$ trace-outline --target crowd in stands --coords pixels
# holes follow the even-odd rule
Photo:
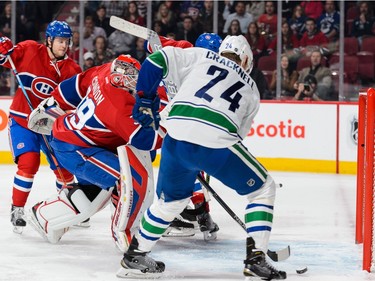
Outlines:
[[[338,87],[332,74],[337,67],[337,53],[339,49],[340,22],[339,1],[282,1],[282,24],[280,28],[282,52],[281,63],[282,90],[281,94],[283,99],[326,100],[337,100]],[[264,98],[275,98],[277,39],[278,26],[277,13],[278,1],[237,1],[225,0],[219,1],[218,34],[223,38],[227,35],[244,35],[250,44],[254,55],[254,65],[265,77],[270,90]],[[114,15],[146,27],[147,1],[86,1],[83,35],[84,70],[93,65],[98,65],[111,60],[121,53],[129,53],[142,62],[147,55],[143,48],[143,39],[113,29],[109,24],[109,16]],[[152,1],[152,28],[160,35],[180,40],[186,40],[194,44],[198,36],[204,32],[213,32],[213,0],[203,0],[201,1]],[[364,50],[369,38],[375,38],[375,24],[373,12],[374,8],[372,1],[345,1],[345,38],[356,38],[357,52],[347,55],[357,58],[356,75],[346,74],[345,83],[374,83],[375,66],[375,47],[372,43],[372,50]],[[46,9],[53,10],[47,2],[31,1],[17,1],[17,41],[29,39],[42,40],[38,36],[45,26],[52,19],[47,16]],[[3,2],[0,7],[4,11],[0,17],[0,32],[9,37],[9,28],[10,2]],[[77,28],[73,36],[73,45],[68,56],[79,62],[79,33]],[[28,9],[27,5],[32,6],[33,18],[27,18],[24,11]],[[322,87],[321,73],[328,76],[324,83],[330,82],[330,86]],[[359,66],[359,61],[366,61],[367,68]],[[306,88],[314,89],[314,95],[309,95]],[[309,82],[317,87],[303,87]],[[315,80],[310,78],[304,81],[307,75],[314,76]],[[274,61],[261,62],[267,58]],[[348,62],[345,68],[351,68]],[[67,2],[60,1],[60,6]],[[78,22],[69,23],[77,26]]]

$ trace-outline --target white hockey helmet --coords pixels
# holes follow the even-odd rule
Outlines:
[[[222,55],[224,53],[233,53],[239,56],[241,60],[241,64],[242,63],[246,60],[246,56],[248,58],[247,62],[244,68],[245,68],[246,72],[250,73],[253,67],[253,54],[251,50],[250,46],[246,39],[243,35],[233,36],[228,35],[223,41],[220,46],[219,51],[219,55]]]

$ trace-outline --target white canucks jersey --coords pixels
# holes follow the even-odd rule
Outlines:
[[[176,84],[178,91],[171,103],[169,115],[164,124],[169,135],[175,139],[189,142],[212,148],[219,148],[228,147],[243,139],[249,131],[254,117],[259,109],[259,92],[255,83],[249,75],[236,63],[209,50],[201,48],[193,48],[185,49],[169,47],[164,47],[160,53],[164,58],[154,56],[149,59],[153,62],[159,64],[164,68],[164,80],[171,80]]]

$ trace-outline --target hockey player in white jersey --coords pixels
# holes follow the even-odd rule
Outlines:
[[[275,182],[264,167],[252,155],[242,143],[242,139],[247,135],[259,107],[259,94],[256,84],[249,75],[252,65],[252,52],[245,38],[241,36],[228,36],[220,46],[220,56],[212,51],[199,48],[182,49],[167,47],[149,56],[142,66],[137,85],[136,103],[133,109],[133,118],[143,126],[158,129],[159,125],[158,104],[156,94],[156,87],[162,79],[168,78],[175,82],[179,89],[171,104],[171,110],[164,124],[168,132],[162,146],[160,167],[156,192],[159,199],[150,206],[143,216],[139,230],[133,237],[128,250],[121,261],[121,267],[116,276],[121,277],[156,277],[166,269],[163,262],[152,259],[148,254],[171,222],[187,205],[192,195],[197,174],[203,170],[248,199],[248,203],[245,207],[245,222],[248,234],[247,239],[244,275],[261,278],[266,280],[286,278],[286,273],[276,269],[266,261],[266,256],[272,224],[275,195]]]

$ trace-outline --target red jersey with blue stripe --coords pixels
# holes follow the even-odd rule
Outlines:
[[[154,130],[147,130],[143,128],[132,119],[132,110],[135,103],[135,99],[132,94],[121,88],[114,87],[109,81],[111,62],[100,66],[94,67],[63,82],[52,93],[62,109],[72,109],[77,106],[74,112],[60,117],[55,121],[53,128],[53,136],[59,140],[79,146],[84,147],[89,147],[96,146],[115,151],[117,147],[128,143],[142,150],[151,150],[159,148],[162,140]]]
[[[15,45],[14,50],[10,56],[13,61],[33,108],[37,107],[41,101],[51,96],[53,89],[62,81],[71,77],[76,74],[81,72],[81,67],[71,59],[67,57],[56,62],[52,62],[48,54],[47,47],[34,41],[28,40],[19,43]],[[10,109],[10,116],[14,118],[21,126],[27,128],[27,118],[31,111],[29,104],[20,87],[16,91]],[[0,64],[8,68],[12,68],[7,59],[0,62]]]

